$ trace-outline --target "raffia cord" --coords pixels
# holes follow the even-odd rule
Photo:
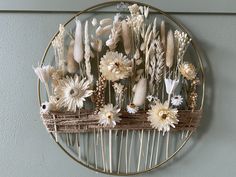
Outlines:
[[[45,126],[49,132],[64,133],[73,133],[88,132],[92,132],[96,129],[101,129],[107,130],[111,129],[116,130],[139,130],[143,129],[148,130],[154,129],[150,126],[150,122],[147,119],[147,114],[141,111],[135,114],[130,114],[126,112],[122,112],[122,115],[120,116],[122,119],[114,128],[110,127],[104,127],[98,124],[98,120],[99,120],[97,115],[93,114],[93,111],[85,110],[81,110],[80,113],[76,112],[77,113],[65,112],[51,112],[48,114],[41,114],[41,117]],[[185,130],[189,131],[195,131],[198,126],[202,116],[202,110],[197,110],[193,111],[189,110],[178,110],[178,117],[179,121],[175,128],[172,128],[171,131],[181,131]],[[56,131],[55,129],[56,126]]]

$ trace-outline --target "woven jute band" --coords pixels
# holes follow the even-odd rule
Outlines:
[[[98,120],[99,120],[97,115],[93,114],[93,111],[85,110],[80,110],[80,112],[73,113],[69,112],[51,112],[47,114],[40,114],[44,124],[49,132],[66,133],[73,133],[90,132],[95,130],[93,129],[102,129],[107,130],[111,129],[116,130],[139,130],[143,129],[145,130],[149,130],[153,129],[150,124],[150,123],[147,119],[147,113],[141,111],[135,114],[130,114],[126,112],[122,112],[122,114],[120,117],[123,119],[114,127],[104,127],[98,124]],[[172,128],[171,131],[180,131],[184,130],[195,131],[198,126],[202,116],[202,110],[189,111],[191,110],[178,110],[178,117],[179,121],[175,128]]]

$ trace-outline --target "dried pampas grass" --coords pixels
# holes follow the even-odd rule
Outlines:
[[[167,40],[166,55],[166,65],[169,69],[173,66],[174,58],[174,38],[173,31],[171,30],[169,30],[167,36]]]
[[[85,47],[85,51],[84,56],[85,60],[86,74],[89,81],[91,84],[93,81],[93,75],[91,73],[91,69],[90,58],[91,54],[90,43],[89,39],[88,26],[88,21],[86,21],[85,24],[84,34],[85,38],[84,40],[86,41],[84,41]]]
[[[83,38],[82,29],[82,25],[80,20],[76,19],[76,24],[75,37],[74,52],[74,58],[77,63],[80,63],[83,59],[83,54],[84,53],[83,49],[84,51],[83,46]]]
[[[122,27],[122,34],[123,44],[125,52],[127,55],[131,52],[132,46],[132,39],[131,30],[129,26],[126,21],[123,20],[121,24],[123,25],[121,25]]]
[[[97,52],[101,52],[102,48],[102,40],[98,38],[95,38],[92,34],[91,36],[91,46],[93,50]]]
[[[162,21],[161,23],[160,30],[161,38],[161,42],[164,49],[166,44],[166,40],[165,27],[165,21]]]
[[[146,96],[147,86],[147,79],[145,78],[141,78],[138,82],[135,88],[134,98],[133,99],[133,104],[135,104],[137,106],[142,106],[144,104]]]
[[[79,64],[74,60],[73,51],[74,53],[74,40],[72,40],[69,45],[66,59],[67,61],[67,71],[72,74],[76,73],[77,72],[79,68]]]

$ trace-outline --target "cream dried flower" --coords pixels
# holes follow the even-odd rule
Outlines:
[[[183,102],[183,97],[180,95],[176,95],[172,97],[171,100],[171,104],[174,106],[180,106]]]
[[[192,80],[196,78],[196,70],[194,65],[190,63],[186,62],[185,62],[181,64],[180,63],[179,70],[180,72],[183,76],[184,77],[188,80]]]
[[[163,135],[166,132],[170,131],[170,127],[171,127],[175,128],[175,124],[178,124],[178,121],[177,116],[178,110],[169,108],[167,100],[163,105],[159,100],[158,100],[155,105],[153,105],[152,104],[151,109],[149,109],[147,113],[148,115],[148,119],[151,123],[151,126],[159,131],[163,131]]]
[[[131,14],[131,16],[140,14],[139,7],[137,4],[132,4],[134,5],[128,6],[128,8]]]
[[[127,59],[128,58],[121,53],[108,51],[101,59],[100,64],[100,71],[104,77],[108,80],[115,81],[122,79],[124,79],[130,76],[132,69],[132,61]]]
[[[64,75],[64,72],[62,70],[58,69],[56,70],[54,70],[51,75],[52,81],[52,85],[54,89],[57,85],[58,85],[60,80],[63,79]]]
[[[108,105],[104,105],[104,107],[99,109],[101,110],[98,113],[99,120],[99,124],[100,124],[104,126],[110,126],[115,127],[118,121],[119,123],[121,119],[119,116],[122,114],[119,113],[120,111],[121,110],[116,107],[115,107],[111,104],[106,104]]]
[[[60,80],[58,85],[55,89],[55,95],[60,98],[59,99],[57,103],[58,106],[61,107],[67,108],[68,112],[69,111],[77,112],[76,111],[77,108],[81,108],[83,107],[83,103],[87,97],[91,96],[93,92],[92,90],[88,90],[90,86],[90,85],[89,81],[85,78],[81,80],[80,81],[78,75],[75,75],[74,78],[70,77],[67,76],[67,77],[61,80]]]
[[[124,90],[124,85],[123,85],[119,83],[114,83],[113,86],[114,89],[117,94],[122,94]]]
[[[134,114],[138,112],[139,108],[139,107],[132,103],[131,102],[128,106],[127,104],[127,112],[131,114]]]
[[[53,73],[54,69],[52,66],[48,65],[46,66],[38,67],[34,68],[33,66],[34,71],[42,83],[48,83],[49,80],[52,73]]]
[[[115,92],[115,96],[116,104],[117,106],[121,107],[122,103],[124,98],[123,97],[124,91],[127,90],[123,87],[125,86],[119,83],[114,83],[113,86]]]

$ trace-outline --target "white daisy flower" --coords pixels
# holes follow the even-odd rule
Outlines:
[[[149,95],[146,97],[149,102],[151,102],[152,101],[154,97],[151,95]]]
[[[178,110],[169,108],[167,100],[163,105],[160,101],[157,101],[156,104],[151,106],[147,113],[148,115],[148,119],[151,123],[151,126],[159,131],[163,131],[163,135],[166,132],[170,131],[171,126],[172,127],[175,128],[175,125],[173,124],[178,124],[178,121],[177,116]]]
[[[92,90],[88,90],[90,85],[90,82],[85,78],[81,80],[80,81],[78,75],[74,75],[76,76],[74,78],[70,77],[67,77],[61,80],[60,80],[58,85],[55,89],[55,95],[60,98],[59,99],[57,104],[60,108],[61,107],[67,108],[68,111],[76,112],[77,107],[78,108],[82,108],[83,107],[83,103],[87,97],[91,96],[93,92]]]
[[[115,108],[112,104],[108,104],[106,105],[102,108],[100,108],[100,111],[98,113],[99,120],[99,124],[103,125],[104,126],[108,126],[115,127],[118,121],[119,123],[121,119],[119,116],[122,114],[119,113],[120,111],[121,110],[116,107]]]
[[[122,55],[124,54],[121,53],[108,51],[101,59],[100,64],[100,71],[104,77],[108,80],[115,81],[129,77],[131,75],[132,67],[132,61],[126,58],[128,57]]]
[[[171,100],[171,104],[174,106],[180,106],[183,102],[183,97],[180,95],[176,95],[172,97]]]
[[[128,106],[127,104],[127,112],[131,114],[133,114],[137,113],[137,112],[139,109],[139,107],[132,103],[131,102]]]

